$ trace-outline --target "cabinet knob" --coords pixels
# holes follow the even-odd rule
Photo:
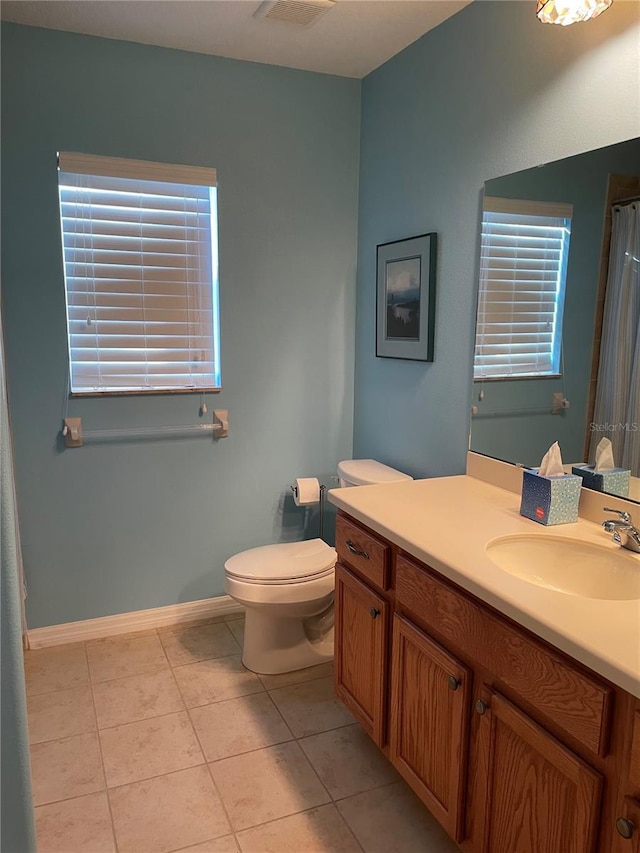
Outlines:
[[[355,555],[361,557],[365,559],[369,559],[369,554],[365,551],[357,548],[352,541],[349,539],[345,541],[350,552]]]
[[[630,820],[626,818],[618,818],[616,821],[616,828],[619,835],[626,839],[630,839],[633,835],[635,828],[634,823]]]
[[[453,675],[448,676],[448,686],[452,691],[456,691],[460,685],[460,680]]]
[[[475,710],[479,715],[483,715],[488,709],[489,705],[480,699],[475,702]]]
[[[374,607],[373,606],[370,610],[370,614],[372,619],[376,619],[380,614],[380,610]]]

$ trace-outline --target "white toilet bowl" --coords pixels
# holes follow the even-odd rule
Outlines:
[[[234,556],[225,563],[225,591],[246,608],[243,654],[243,663],[250,670],[264,674],[287,672],[331,660],[333,656],[333,638],[332,623],[322,630],[322,614],[331,608],[333,600],[336,551],[320,539],[272,545],[252,549]]]
[[[225,591],[245,607],[245,630],[242,661],[247,668],[260,674],[276,674],[300,669],[331,660],[333,656],[333,604],[336,552],[321,539],[268,545],[241,552],[225,562]],[[338,471],[341,486],[361,485],[413,479],[407,475],[372,460],[347,460],[339,464]]]

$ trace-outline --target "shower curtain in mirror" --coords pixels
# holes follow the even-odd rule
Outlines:
[[[610,438],[613,445],[614,459],[617,466],[630,469],[633,476],[640,476],[640,201],[614,206],[608,275],[605,302],[601,349],[594,417],[594,425],[599,428],[592,432],[590,458],[594,460],[596,444],[604,436]]]

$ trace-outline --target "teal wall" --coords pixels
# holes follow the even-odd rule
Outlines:
[[[552,442],[559,440],[564,462],[584,462],[584,450],[595,316],[599,279],[606,200],[609,174],[640,175],[640,138],[611,146],[488,181],[484,189],[489,196],[569,203],[574,205],[568,263],[562,340],[564,361],[563,379],[516,380],[475,383],[473,400],[481,416],[472,419],[472,450],[535,467]],[[535,408],[546,408],[548,412],[522,416],[482,417],[483,411]],[[564,392],[571,406],[558,416],[550,414],[553,392]],[[484,396],[481,402],[478,397],[481,388]]]
[[[338,460],[352,455],[356,244],[360,106],[360,81],[67,33],[2,24],[2,167],[3,309],[10,403],[15,432],[16,477],[28,592],[27,615],[30,628],[171,604],[223,594],[223,561],[240,549],[316,533],[313,524],[304,531],[304,510],[293,509],[287,486],[297,476],[330,477]],[[56,153],[57,149],[217,167],[219,194],[223,393],[209,396],[208,406],[230,409],[231,436],[216,443],[204,438],[100,444],[69,450],[58,439],[66,404],[66,325],[57,202]],[[198,422],[198,395],[70,400],[68,414],[82,417],[85,430]]]
[[[419,476],[462,473],[468,441],[477,282],[478,230],[484,180],[637,136],[640,125],[640,50],[640,4],[633,2],[617,3],[596,21],[565,28],[540,24],[534,17],[532,2],[474,2],[367,77],[363,82],[361,148],[354,449],[355,455],[375,457]],[[375,358],[375,250],[376,244],[435,230],[439,236],[438,283],[434,364]]]
[[[127,43],[9,25],[3,25],[3,289],[10,400],[15,427],[18,497],[29,586],[28,619],[32,627],[196,599],[221,593],[223,561],[239,549],[316,532],[287,498],[287,485],[298,474],[328,478],[340,457],[373,456],[419,476],[462,472],[468,436],[481,189],[486,179],[636,136],[640,125],[638,3],[618,3],[594,23],[563,29],[538,24],[528,4],[487,1],[470,5],[370,75],[362,82]],[[230,410],[232,434],[216,444],[200,439],[93,445],[66,451],[57,437],[66,405],[64,300],[57,218],[55,151],[61,149],[216,166],[219,174],[223,393],[207,402]],[[375,358],[375,244],[434,230],[440,235],[434,364]],[[83,416],[85,430],[196,422],[198,400],[191,396],[71,400],[68,414]],[[356,228],[358,224],[357,316],[354,303]]]

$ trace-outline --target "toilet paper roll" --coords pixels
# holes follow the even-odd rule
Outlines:
[[[297,506],[303,506],[312,505],[318,503],[320,499],[320,486],[319,481],[315,478],[299,478],[295,480],[294,497],[294,501]]]

